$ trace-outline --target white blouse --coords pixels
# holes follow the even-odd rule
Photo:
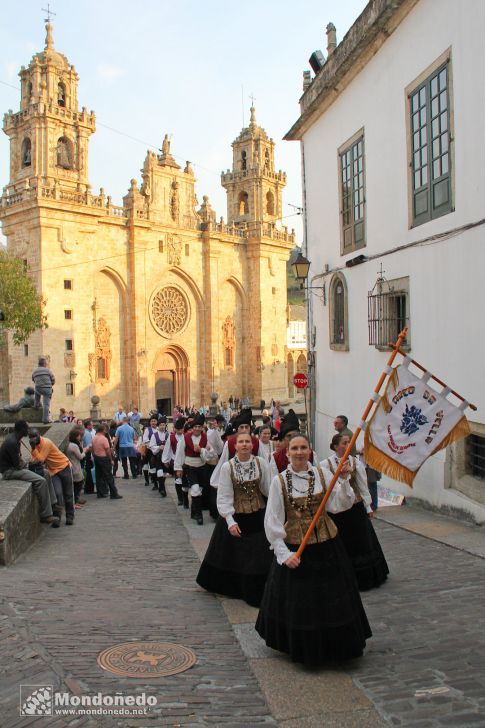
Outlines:
[[[260,457],[264,458],[268,463],[271,462],[272,456],[274,452],[274,442],[270,440],[268,443],[264,443],[261,439],[259,442],[259,449],[258,453]]]
[[[233,517],[235,512],[234,503],[234,491],[231,476],[231,466],[230,462],[225,462],[221,468],[217,491],[217,507],[220,514],[226,521],[228,528],[236,523]],[[260,491],[264,496],[268,496],[270,483],[270,476],[269,465],[265,460],[260,457],[251,455],[250,459],[245,462],[240,462],[244,482],[251,480],[250,476],[251,468],[253,473],[256,467],[256,478],[259,473],[256,462],[257,459],[261,468],[261,480],[259,486]],[[254,463],[254,467],[250,463]],[[232,460],[233,465],[235,460]]]
[[[347,459],[350,466],[356,465],[354,475],[357,488],[366,507],[368,513],[372,511],[371,506],[371,496],[368,488],[365,468],[361,462],[356,458],[350,455]],[[336,454],[332,454],[330,457],[322,461],[320,465],[325,472],[325,476],[327,479],[327,472],[331,478],[333,478],[333,474],[330,468],[330,462],[334,471],[336,470],[340,461]],[[340,476],[338,481],[350,483],[350,473],[347,473]]]
[[[279,564],[283,564],[293,553],[285,544],[286,532],[284,527],[285,521],[285,505],[280,476],[274,477],[271,483],[265,517],[265,532]],[[336,513],[350,509],[355,499],[355,495],[350,485],[338,481],[332,490],[327,502],[325,510],[331,513]],[[290,464],[287,469],[292,473],[293,492],[294,498],[307,495],[309,482],[309,471],[311,470],[315,477],[314,494],[320,493],[323,489],[319,474],[315,467],[308,465],[310,470],[296,473]],[[327,487],[330,482],[329,471],[322,470]],[[286,470],[281,474],[286,486]]]

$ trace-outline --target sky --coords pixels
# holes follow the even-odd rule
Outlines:
[[[301,219],[293,206],[301,206],[301,176],[299,143],[281,140],[298,117],[303,71],[310,68],[308,60],[312,52],[320,48],[326,56],[326,24],[335,23],[338,43],[367,4],[364,0],[237,0],[176,0],[140,0],[136,3],[125,0],[60,0],[51,3],[55,47],[74,65],[79,75],[78,104],[96,112],[97,131],[91,138],[89,148],[89,178],[95,193],[101,185],[118,205],[135,177],[138,181],[147,149],[159,149],[165,132],[171,136],[171,151],[180,165],[191,160],[197,180],[197,198],[208,195],[218,217],[226,217],[226,194],[220,183],[220,173],[232,165],[231,143],[249,121],[250,95],[254,96],[257,121],[276,142],[275,167],[287,172],[287,186],[284,192],[283,224],[295,229],[301,242]],[[0,110],[2,115],[9,109],[18,111],[20,100],[18,70],[28,65],[32,55],[45,47],[45,1],[23,0],[22,4],[4,3],[0,33]],[[0,134],[0,188],[9,182],[9,139]]]

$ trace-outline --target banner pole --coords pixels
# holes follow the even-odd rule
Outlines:
[[[360,424],[356,429],[336,470],[324,496],[314,516],[302,541],[295,555],[300,558],[319,519],[322,514],[329,497],[339,477],[345,463],[362,429]],[[395,358],[399,352],[400,347],[406,336],[408,328],[406,326],[401,332],[390,356],[387,362],[386,369],[382,372],[378,382],[373,393],[378,395],[386,378],[390,373],[390,369]],[[361,423],[365,423],[375,401],[372,397],[368,403],[364,411],[361,419]]]
[[[410,363],[415,366],[423,372],[427,372],[428,370],[418,362],[414,359],[410,359],[406,353],[400,349],[396,351],[405,358],[409,358]],[[477,406],[468,402],[465,398],[455,391],[450,388],[450,393],[454,395],[458,399],[463,402],[467,402],[467,406],[474,411],[477,411]],[[443,387],[448,387],[445,383],[437,377],[431,373],[430,379],[435,381]],[[390,346],[394,346],[394,344],[389,344]]]

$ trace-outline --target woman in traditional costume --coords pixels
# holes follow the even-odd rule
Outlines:
[[[265,518],[265,530],[275,554],[267,581],[255,628],[269,647],[289,654],[292,660],[308,664],[320,664],[326,661],[360,656],[371,633],[358,590],[352,566],[337,532],[337,528],[327,513],[323,512],[300,559],[295,554],[324,495],[328,483],[322,469],[309,464],[310,447],[307,437],[295,434],[288,443],[289,467],[272,479]],[[332,491],[326,505],[326,511],[335,512],[351,507],[355,495],[347,483],[338,482]]]
[[[220,516],[215,527],[205,556],[197,577],[197,583],[209,591],[244,600],[251,606],[259,606],[272,557],[264,530],[265,498],[268,494],[270,478],[269,465],[262,457],[252,455],[253,442],[249,433],[238,433],[235,441],[236,455],[222,466],[217,491],[217,506]]]
[[[348,483],[355,494],[355,501],[351,508],[331,514],[353,566],[360,590],[365,591],[379,586],[386,580],[389,570],[386,560],[371,521],[372,514],[371,499],[367,484],[367,478],[364,465],[355,457],[349,456],[339,478],[339,483]],[[330,447],[335,453],[320,464],[329,478],[333,476],[350,441],[349,435],[339,434],[334,435]]]
[[[259,436],[259,456],[264,458],[269,463],[270,463],[272,456],[275,451],[274,443],[271,438],[272,436],[272,430],[271,425],[267,424],[263,424],[259,429],[258,438]]]

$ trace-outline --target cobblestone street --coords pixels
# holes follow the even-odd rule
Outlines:
[[[478,556],[378,520],[376,526],[391,569],[391,579],[380,589],[363,596],[374,634],[362,660],[316,671],[303,669],[265,647],[252,628],[256,611],[234,600],[216,599],[195,584],[199,556],[204,551],[212,529],[210,522],[199,528],[174,504],[170,480],[170,496],[163,500],[139,481],[118,480],[124,500],[102,502],[88,495],[89,503],[77,514],[74,528],[47,529],[33,549],[1,573],[0,699],[2,704],[1,728],[36,725],[207,726],[237,726],[278,725],[286,728],[390,726],[485,726],[485,561]],[[145,693],[157,696],[157,704],[145,718],[19,717],[19,685],[47,685],[76,694]],[[115,677],[97,667],[96,658],[106,647],[136,639],[177,642],[196,651],[197,663],[186,672],[148,682]]]

